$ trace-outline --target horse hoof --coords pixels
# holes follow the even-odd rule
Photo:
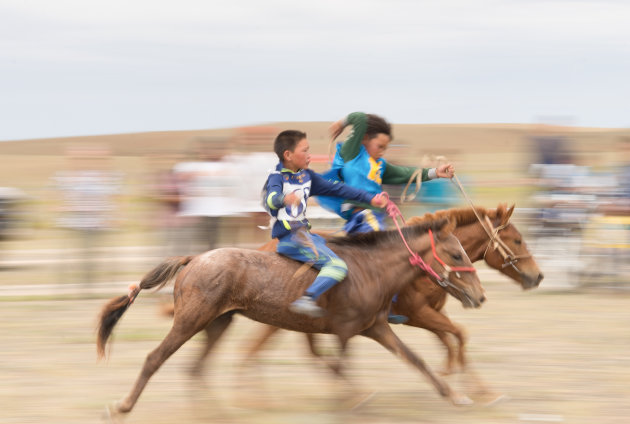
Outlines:
[[[452,403],[457,406],[469,406],[474,404],[474,402],[472,399],[465,395],[457,394],[455,394],[450,397]]]
[[[110,404],[106,405],[105,410],[103,414],[103,420],[109,423],[114,424],[120,424],[122,423],[121,419],[120,414],[117,410],[117,406],[115,402]]]
[[[483,405],[486,406],[492,406],[498,403],[511,400],[510,399],[510,397],[504,394],[491,394],[493,395],[489,397],[489,400],[485,401]]]
[[[377,392],[373,391],[374,392],[367,392],[355,393],[350,395],[341,401],[340,406],[341,410],[350,411],[355,412],[365,405],[375,396]]]
[[[437,371],[438,375],[445,377],[449,376],[453,374],[453,370],[449,368],[444,368],[446,369],[441,369]]]

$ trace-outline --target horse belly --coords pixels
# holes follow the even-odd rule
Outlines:
[[[326,318],[311,318],[295,314],[286,309],[281,311],[276,310],[272,313],[257,308],[253,309],[240,311],[243,315],[252,320],[287,330],[308,333],[332,333],[330,324]]]

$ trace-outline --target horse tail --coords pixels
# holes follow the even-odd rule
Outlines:
[[[105,304],[101,312],[98,326],[97,347],[97,353],[99,359],[105,357],[105,346],[115,326],[122,316],[138,295],[141,290],[153,288],[157,286],[157,290],[161,289],[165,285],[185,266],[195,257],[193,256],[180,256],[176,257],[169,257],[144,276],[139,286],[132,285],[128,294],[114,298]]]

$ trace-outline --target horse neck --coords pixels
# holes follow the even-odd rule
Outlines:
[[[490,240],[479,221],[474,221],[476,222],[456,227],[453,233],[459,240],[470,259],[473,263],[482,259],[486,248]]]
[[[423,233],[425,234],[415,236],[412,240],[407,240],[407,241],[413,252],[419,255],[427,264],[431,265],[433,261],[433,257],[431,247],[431,241],[428,233]],[[416,279],[425,273],[417,266],[409,266],[409,259],[411,259],[411,254],[404,245],[401,239],[400,243],[402,246],[402,255],[404,255],[406,259],[401,262],[407,265],[408,275],[411,280]],[[435,243],[439,243],[436,236],[434,235]]]
[[[409,261],[411,254],[406,248],[402,238],[398,237],[379,244],[371,248],[369,252],[357,247],[347,250],[343,256],[346,261],[354,259],[361,268],[365,269],[367,264],[369,264],[370,272],[374,280],[379,282],[380,288],[386,291],[391,295],[398,293],[403,288],[418,278],[421,272],[420,268],[411,265]],[[424,257],[430,250],[430,242],[427,235],[416,237],[411,240],[407,239],[407,242],[413,251]]]

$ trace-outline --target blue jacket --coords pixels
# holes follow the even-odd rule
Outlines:
[[[272,238],[283,236],[302,227],[311,228],[305,214],[308,198],[312,196],[322,195],[338,197],[345,199],[354,200],[361,203],[370,203],[375,194],[351,187],[341,182],[330,182],[315,172],[309,169],[304,169],[294,172],[285,168],[279,163],[276,167],[275,171],[271,172],[265,185],[263,201],[272,217],[277,218],[272,228]],[[299,205],[293,207],[283,205],[284,198],[287,194],[296,193],[303,198]]]

